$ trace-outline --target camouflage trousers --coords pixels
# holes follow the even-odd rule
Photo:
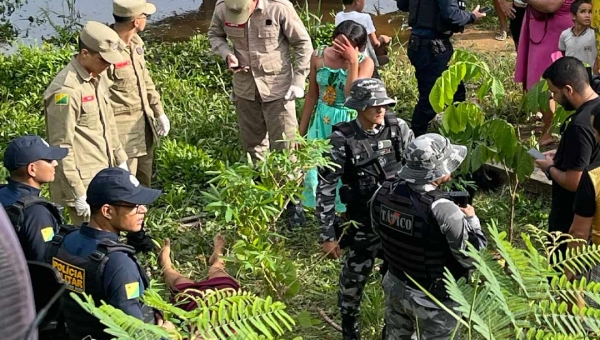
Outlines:
[[[345,254],[340,278],[338,298],[338,303],[342,316],[358,317],[363,292],[369,276],[373,269],[376,257],[381,246],[379,237],[369,228],[363,227],[357,230],[353,238],[349,242]]]
[[[457,325],[457,321],[449,314],[439,307],[422,292],[410,287],[404,282],[388,271],[383,280],[383,288],[385,295],[385,310],[386,332],[384,340],[445,340],[450,338]],[[444,305],[452,310],[457,304],[451,300],[445,300]]]

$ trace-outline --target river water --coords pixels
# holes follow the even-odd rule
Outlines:
[[[28,45],[40,43],[44,37],[48,37],[55,34],[52,24],[63,25],[77,21],[83,23],[88,20],[94,20],[108,23],[112,22],[112,0],[27,0],[8,17],[9,21],[18,31],[18,37],[17,41]],[[151,0],[158,8],[157,13],[149,20],[148,33],[164,41],[177,41],[184,40],[195,34],[206,32],[217,0]],[[396,4],[394,0],[366,0],[365,12],[372,14],[378,33],[393,36],[402,29],[403,19],[396,10]],[[333,21],[332,13],[342,10],[342,0],[309,0],[309,8],[312,13],[322,15],[324,21]],[[305,5],[304,0],[291,0],[295,3]],[[8,0],[9,3],[16,0]]]

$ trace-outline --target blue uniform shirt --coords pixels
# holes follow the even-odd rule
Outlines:
[[[475,15],[468,11],[460,9],[457,0],[436,0],[439,6],[441,19],[447,23],[462,27],[475,21]],[[435,39],[438,35],[437,31],[433,29],[416,28],[412,27],[412,34],[425,38]],[[407,12],[409,11],[409,0],[397,0],[397,6],[400,11]]]
[[[126,254],[122,252],[115,252],[110,254],[103,273],[103,287],[106,298],[105,302],[136,318],[143,320],[142,304],[139,298],[145,289],[136,263]],[[104,240],[110,240],[118,242],[118,235],[114,233],[90,228],[86,222],[80,229],[69,234],[65,239],[63,245],[63,249],[72,255],[86,257],[96,250],[99,243]]]
[[[33,205],[23,211],[23,224],[17,235],[24,253],[25,257],[28,261],[36,261],[43,262],[46,249],[54,234],[58,232],[59,223],[46,207],[42,205]],[[8,185],[0,190],[0,203],[4,207],[10,207],[22,197],[29,196],[40,196],[40,190],[25,184],[14,181],[9,179]]]

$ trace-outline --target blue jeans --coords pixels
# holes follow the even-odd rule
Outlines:
[[[427,131],[429,122],[435,118],[436,114],[430,103],[429,98],[430,93],[436,81],[448,67],[448,63],[453,55],[454,50],[448,38],[432,39],[411,35],[408,46],[408,56],[411,63],[415,69],[415,75],[417,80],[419,95],[419,99],[413,113],[411,127],[416,137],[426,133]],[[454,101],[464,101],[466,97],[466,91],[463,83],[461,82],[454,97]]]

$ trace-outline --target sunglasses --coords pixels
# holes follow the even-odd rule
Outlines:
[[[139,204],[135,205],[121,204],[110,204],[110,205],[118,207],[128,208],[132,209],[135,208],[135,214],[141,214],[141,207],[144,207],[145,209],[145,205]]]

